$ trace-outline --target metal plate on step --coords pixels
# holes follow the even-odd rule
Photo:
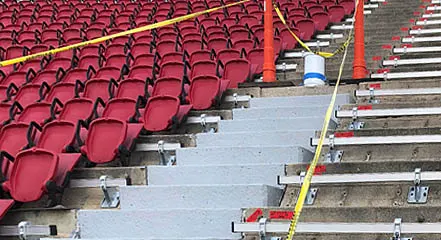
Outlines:
[[[318,189],[319,188],[310,188],[310,190],[308,192],[307,196],[305,200],[305,204],[308,205],[313,205],[317,195]]]
[[[326,154],[325,158],[325,162],[330,163],[339,163],[341,160],[343,155],[343,151],[341,150],[331,150]]]
[[[419,204],[423,204],[427,202],[429,187],[427,186],[413,186],[409,188],[408,197],[408,203]]]

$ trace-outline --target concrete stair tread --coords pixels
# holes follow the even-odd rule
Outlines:
[[[121,209],[125,210],[132,209],[166,209],[172,206],[182,208],[207,208],[211,207],[222,208],[239,208],[243,206],[278,206],[282,193],[282,189],[262,184],[217,184],[209,185],[195,184],[193,185],[174,185],[137,187],[139,186],[121,187],[120,192]]]

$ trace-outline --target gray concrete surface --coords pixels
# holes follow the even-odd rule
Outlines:
[[[235,184],[239,183],[244,184],[265,184],[270,186],[281,187],[277,183],[277,179],[275,176],[284,174],[284,164],[260,164],[232,165],[184,166],[180,166],[178,163],[178,166],[152,166],[148,168],[148,182],[149,186],[164,185],[181,185],[204,184]]]
[[[202,133],[196,135],[197,147],[243,147],[266,146],[289,145],[302,147],[312,151],[314,148],[310,144],[310,137],[314,136],[314,131],[310,130],[301,130],[295,131],[282,131],[248,132],[220,133],[212,134],[214,133]]]
[[[274,145],[272,146],[264,146],[260,147],[256,146],[248,147],[203,147],[178,149],[176,152],[177,163],[179,166],[218,165],[225,165],[266,164],[279,164],[303,162],[309,162],[312,158],[312,152],[304,148],[293,146],[280,146]]]
[[[250,108],[261,107],[284,107],[319,106],[328,106],[330,101],[331,97],[330,95],[318,95],[314,96],[305,96],[285,97],[263,98],[254,98],[250,100]],[[351,96],[348,94],[338,94],[336,100],[336,105],[345,104],[351,102]]]
[[[252,119],[244,120],[223,120],[218,123],[218,133],[227,133],[249,131],[249,132],[256,131],[291,131],[295,129],[304,130],[310,130],[314,131],[322,127],[324,118],[318,114],[309,117],[293,118],[265,118],[250,120]],[[329,127],[330,129],[334,129],[337,125],[335,121],[331,121]]]
[[[304,117],[315,116],[320,117],[324,115],[328,106],[302,106],[298,107],[261,107],[257,108],[257,107],[245,109],[233,109],[233,120],[249,120],[256,119],[273,117],[274,118],[291,118]]]
[[[226,185],[183,185],[153,186],[132,186],[120,188],[121,198],[121,210],[152,209],[167,209],[172,206],[175,208],[239,208],[243,206],[278,206],[280,202],[283,191],[281,189],[265,185],[251,184],[246,185],[238,184],[234,184]]]
[[[155,239],[173,238],[177,239],[186,238],[240,239],[240,234],[235,234],[231,233],[231,221],[240,221],[242,214],[241,209],[223,209],[219,208],[213,209],[182,209],[171,208],[162,210],[128,210],[124,211],[116,210],[81,210],[78,214],[82,238],[130,238]]]

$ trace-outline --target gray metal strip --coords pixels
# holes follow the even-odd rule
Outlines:
[[[221,117],[219,116],[206,116],[205,118],[205,122],[208,123],[218,123],[221,119]],[[200,117],[188,117],[186,123],[189,124],[200,124],[202,122],[202,118]]]
[[[424,64],[428,64],[441,63],[441,58],[421,58],[419,59],[406,59],[388,60],[384,60],[382,64],[385,66],[407,65]]]
[[[299,222],[296,229],[296,233],[373,233],[371,234],[380,233],[388,233],[392,234],[394,229],[394,223],[322,223],[318,222],[312,223]],[[408,234],[437,234],[441,233],[441,223],[402,223],[401,228],[401,233]],[[237,233],[259,233],[261,229],[258,223],[233,223],[233,230]],[[285,233],[288,231],[290,223],[288,222],[282,222],[274,223],[270,222],[265,225],[265,229],[267,233]]]
[[[251,97],[252,96],[246,95],[237,95],[236,97],[234,96],[226,96],[224,99],[225,102],[246,102],[250,101]]]
[[[137,144],[136,147],[135,151],[158,151],[159,149],[157,142],[152,144]],[[167,151],[174,151],[177,149],[181,148],[181,144],[179,143],[164,143],[164,150]]]
[[[379,4],[365,4],[364,7],[364,9],[374,9],[379,7]]]
[[[30,225],[26,226],[26,235],[29,236],[50,236],[51,234],[51,227],[46,225],[47,226],[39,225]],[[16,225],[7,226],[9,225],[3,225],[1,226],[0,227],[0,236],[4,237],[7,236],[19,236],[19,227]]]
[[[436,36],[428,37],[417,37],[413,36],[411,37],[406,37],[402,38],[402,42],[405,43],[425,42],[437,42],[441,41],[441,37]]]
[[[425,143],[423,144],[432,143],[441,143],[441,135],[409,135],[405,136],[384,136],[360,137],[338,138],[334,138],[334,146],[365,145],[372,145],[395,144],[410,144]],[[319,139],[315,137],[312,141],[312,146],[317,146]],[[327,137],[322,144],[328,146],[330,142]]]
[[[441,13],[430,13],[428,14],[423,14],[422,17],[425,18],[437,18],[441,17]]]
[[[432,29],[421,29],[411,30],[408,32],[412,35],[430,34],[437,33],[441,33],[441,28],[434,28]],[[441,13],[440,16],[441,18]]]
[[[344,35],[342,34],[337,34],[332,33],[328,34],[319,34],[315,37],[318,39],[325,39],[327,40],[332,39],[330,40],[336,39],[340,39],[344,37]]]
[[[424,25],[422,26],[429,25],[437,25],[441,24],[441,20],[424,20],[422,21],[416,21],[416,25]]]
[[[379,78],[390,79],[407,78],[422,78],[437,77],[441,77],[441,71],[422,71],[418,72],[407,72],[391,73],[371,74],[371,78]]]
[[[428,9],[426,10],[432,11],[437,10],[441,10],[441,6],[430,6],[426,8]]]
[[[359,183],[372,183],[395,182],[414,182],[415,178],[415,172],[399,172],[397,173],[371,173],[349,174],[333,174],[317,175],[312,178],[311,183],[314,184],[336,184]],[[425,182],[430,181],[441,181],[441,172],[437,171],[428,171],[421,173],[421,181]],[[299,176],[279,176],[279,183],[285,185],[292,184],[300,186],[302,182]]]
[[[296,70],[298,65],[296,64],[280,64],[276,65],[276,70],[286,71],[295,70]]]
[[[356,96],[359,97],[369,97],[373,95],[374,96],[389,96],[410,95],[432,95],[441,94],[441,88],[411,88],[407,89],[383,89],[385,90],[379,89],[375,89],[372,94],[369,90],[356,90]]]
[[[328,41],[317,41],[313,42],[309,42],[305,43],[308,47],[326,47],[330,46],[330,42]]]
[[[100,187],[100,179],[72,179],[69,184],[69,188],[91,188]],[[123,178],[117,178],[113,179],[109,177],[106,181],[107,188],[108,187],[115,187],[126,186],[127,184],[127,180]]]
[[[433,115],[437,115],[441,114],[441,107],[436,107],[432,108],[419,108],[385,109],[363,110],[357,110],[357,118],[368,117],[375,117],[398,116],[410,116]],[[337,118],[353,118],[353,110],[341,110],[336,113]]]
[[[402,48],[395,48],[393,49],[393,53],[418,53],[435,52],[440,52],[441,50],[441,46],[431,46],[429,47],[420,47]]]

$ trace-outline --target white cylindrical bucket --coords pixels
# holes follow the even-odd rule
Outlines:
[[[304,58],[304,75],[303,80],[304,86],[308,86],[311,87],[319,85],[325,85],[326,78],[325,75],[325,61],[324,57],[315,54],[309,53],[311,54],[306,54]]]

